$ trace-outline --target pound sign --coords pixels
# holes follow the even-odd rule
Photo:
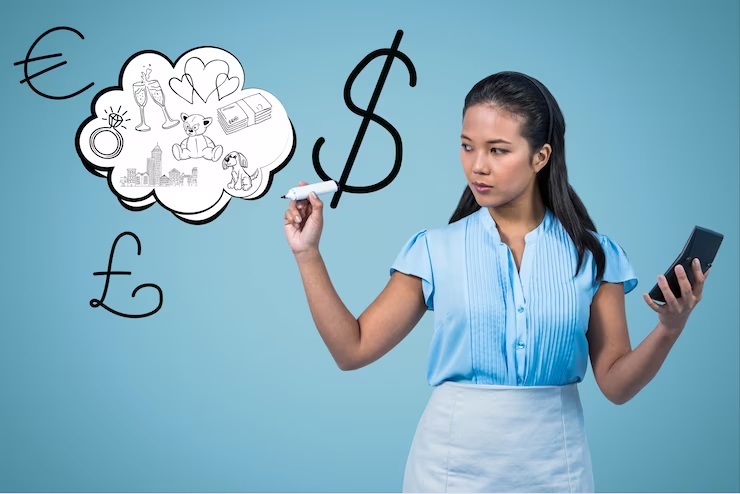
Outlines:
[[[163,303],[163,293],[160,287],[155,284],[148,283],[137,286],[133,291],[131,297],[135,297],[139,290],[146,287],[152,287],[156,289],[159,295],[159,305],[153,310],[144,314],[128,314],[117,311],[108,306],[104,303],[107,293],[111,275],[132,275],[131,271],[112,271],[112,263],[114,254],[118,241],[123,237],[128,235],[134,238],[137,244],[137,255],[141,255],[141,244],[139,239],[133,232],[123,232],[117,236],[113,243],[110,254],[107,271],[93,273],[94,276],[105,275],[106,279],[103,293],[100,299],[91,299],[89,303],[92,308],[102,307],[112,313],[122,317],[133,318],[141,318],[150,316],[159,311]]]

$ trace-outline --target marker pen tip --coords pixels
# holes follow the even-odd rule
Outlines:
[[[286,198],[286,196],[284,195],[282,195],[281,198]]]

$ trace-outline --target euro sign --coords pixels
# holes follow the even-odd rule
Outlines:
[[[342,192],[359,193],[367,193],[379,190],[391,183],[400,171],[402,159],[402,141],[396,129],[386,120],[374,113],[376,106],[391,67],[393,60],[397,58],[405,64],[410,76],[410,86],[415,87],[417,78],[415,68],[409,57],[398,50],[404,31],[398,30],[390,48],[375,50],[362,59],[350,74],[345,84],[344,91],[344,100],[350,111],[363,118],[361,125],[338,183],[338,189],[332,198],[331,207],[336,209]],[[393,138],[395,146],[395,159],[390,172],[384,179],[374,184],[366,186],[355,186],[347,184],[351,170],[366,132],[371,121],[376,122],[389,132]],[[351,98],[351,87],[364,68],[376,58],[386,56],[384,64],[367,108],[363,109],[356,105]],[[324,181],[333,180],[324,170],[320,164],[319,153],[325,139],[321,136],[314,145],[312,159],[314,167],[317,173]]]
[[[71,98],[80,94],[94,85],[92,82],[80,89],[72,93],[63,96],[47,94],[36,88],[30,80],[64,65],[68,62],[66,60],[39,71],[29,76],[28,67],[29,63],[58,57],[62,56],[62,53],[58,53],[34,57],[31,56],[38,43],[48,35],[53,32],[61,30],[66,30],[77,34],[81,39],[85,39],[82,33],[72,27],[60,26],[48,30],[39,36],[31,45],[24,60],[18,61],[13,64],[14,66],[23,65],[24,77],[20,82],[21,84],[26,83],[38,95],[49,99],[60,100]]]

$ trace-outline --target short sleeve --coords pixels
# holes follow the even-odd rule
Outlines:
[[[422,286],[425,303],[430,310],[434,310],[433,303],[433,297],[434,287],[432,266],[426,230],[421,230],[409,239],[400,251],[390,269],[390,275],[397,271],[420,278],[422,281]]]
[[[606,260],[604,274],[602,280],[606,282],[619,283],[624,283],[624,290],[625,294],[630,292],[637,286],[638,281],[632,265],[625,251],[615,242],[605,235],[600,235],[601,239],[601,245],[604,251]]]

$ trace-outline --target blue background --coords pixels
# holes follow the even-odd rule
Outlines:
[[[335,286],[349,308],[358,316],[387,283],[388,269],[404,242],[418,229],[446,224],[465,185],[458,155],[462,100],[473,83],[493,72],[518,69],[540,79],[554,94],[566,115],[569,176],[600,230],[622,244],[640,277],[639,287],[626,298],[633,347],[645,338],[658,319],[641,298],[677,254],[696,223],[726,235],[701,302],[657,377],[631,402],[617,407],[602,397],[590,373],[581,387],[598,491],[739,491],[739,255],[740,13],[737,1],[506,2],[502,1],[432,2],[234,2],[181,0],[154,2],[17,2],[3,8],[0,51],[3,106],[2,281],[0,332],[0,490],[22,491],[399,491],[407,452],[430,391],[424,377],[432,321],[429,313],[404,341],[378,362],[355,372],[337,369],[312,323],[295,263],[284,239],[282,194],[300,180],[317,181],[310,153],[319,136],[328,139],[320,156],[326,170],[338,179],[361,120],[345,107],[341,94],[348,75],[366,53],[389,46],[398,28],[404,31],[401,47],[418,69],[418,85],[411,89],[406,69],[396,60],[375,111],[399,129],[404,147],[402,170],[392,185],[368,195],[344,194],[337,209],[327,208],[322,251]],[[174,58],[202,44],[233,52],[246,69],[246,86],[266,88],[284,104],[297,132],[296,154],[261,200],[232,202],[217,220],[202,226],[187,225],[157,205],[138,213],[124,209],[102,180],[86,171],[76,153],[73,139],[95,93],[116,83],[123,62],[136,51],[154,49]],[[94,80],[94,88],[64,102],[40,98],[21,83],[22,68],[13,66],[42,31],[62,24],[80,29],[86,40],[58,32],[37,45],[34,55],[62,51],[68,65],[33,80],[41,90],[64,95]],[[141,257],[130,238],[119,243],[113,269],[132,270],[133,276],[113,278],[106,303],[126,312],[147,312],[157,304],[152,292],[131,299],[130,292],[140,283],[155,282],[164,290],[164,308],[149,319],[124,319],[87,304],[101,295],[104,279],[91,274],[105,269],[114,237],[131,230],[143,241]],[[372,123],[349,179],[355,186],[377,182],[389,172],[393,156],[392,138]],[[378,58],[361,74],[351,94],[360,107],[368,101],[383,63]],[[32,72],[53,63],[36,62]]]

